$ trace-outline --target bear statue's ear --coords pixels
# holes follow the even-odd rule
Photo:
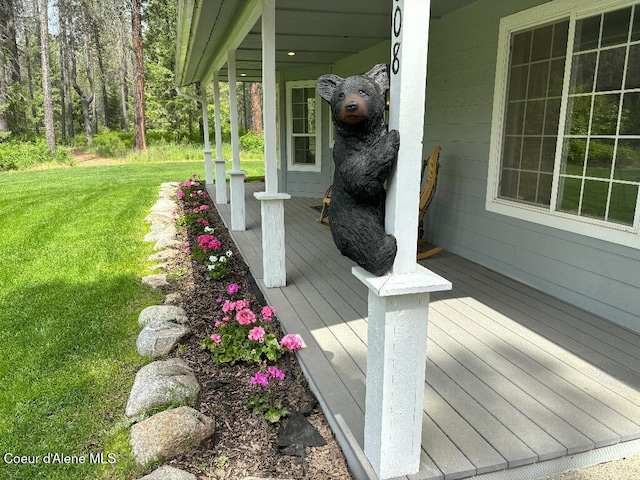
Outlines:
[[[344,79],[334,74],[325,74],[318,78],[317,83],[316,89],[318,93],[322,98],[328,102],[331,102],[332,97],[337,87],[337,85],[343,81]]]
[[[383,94],[387,89],[388,91],[390,83],[389,76],[389,66],[385,64],[376,64],[370,71],[365,74],[365,76],[373,80],[378,86]]]

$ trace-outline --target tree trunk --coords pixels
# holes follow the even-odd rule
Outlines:
[[[256,82],[251,84],[252,112],[252,130],[256,135],[261,135],[263,131],[262,117],[261,96],[261,84]]]
[[[145,119],[144,104],[144,67],[142,43],[141,12],[141,0],[131,0],[132,10],[132,26],[133,46],[135,62],[134,63],[134,151],[146,151]]]
[[[20,66],[18,54],[18,48],[16,36],[15,19],[13,0],[0,0],[0,16],[3,20],[0,24],[0,34],[5,51],[5,73],[9,83],[16,83],[20,81]]]
[[[106,82],[106,76],[102,48],[99,35],[99,30],[95,22],[93,26],[94,30],[93,31],[98,63],[99,75],[101,81],[103,106],[103,125],[109,126],[108,97]]]
[[[49,49],[48,15],[47,16],[48,0],[40,0],[40,10],[39,14],[40,24],[41,48],[42,80],[44,102],[44,114],[45,134],[47,146],[53,154],[56,148],[54,130],[53,107],[50,76]]]
[[[7,88],[6,81],[5,66],[4,43],[2,37],[0,37],[0,134],[8,132],[8,125],[6,112],[7,106]],[[2,139],[2,135],[0,135],[0,142]]]
[[[75,29],[70,18],[68,23],[69,29],[71,72],[71,79],[74,89],[80,98],[81,104],[86,141],[86,146],[91,146],[93,135],[91,121],[91,104],[93,101],[93,80],[89,68],[87,68],[87,75],[90,85],[90,92],[88,95],[77,82],[77,69],[75,35]],[[83,51],[86,63],[88,63],[87,58],[86,51],[88,47],[86,44],[87,35],[83,35],[84,43]],[[84,11],[82,15],[84,18]]]

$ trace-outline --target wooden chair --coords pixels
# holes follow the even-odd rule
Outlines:
[[[442,247],[431,247],[424,251],[427,241],[424,237],[423,218],[436,193],[437,179],[439,168],[439,158],[441,147],[436,145],[428,159],[423,160],[422,169],[422,178],[425,178],[425,170],[427,175],[425,184],[421,191],[419,205],[418,247],[417,260],[427,258],[443,250]]]
[[[427,240],[423,238],[424,233],[423,224],[423,218],[429,206],[435,195],[437,184],[437,178],[439,167],[439,155],[442,147],[437,146],[433,150],[429,157],[423,161],[421,175],[424,180],[426,170],[426,182],[420,193],[419,210],[418,249],[417,260],[427,258],[441,251],[442,247],[432,247],[427,250],[423,250],[427,243]],[[320,215],[316,222],[329,227],[329,211],[331,199],[331,185],[326,190],[323,200],[323,204]]]
[[[320,216],[317,220],[317,222],[329,227],[329,207],[331,199],[331,192],[332,186],[329,186],[325,193],[323,200],[323,205],[321,211]]]

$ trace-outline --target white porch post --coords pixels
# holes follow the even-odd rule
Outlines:
[[[214,103],[214,111],[215,140],[216,148],[215,171],[215,179],[216,203],[221,204],[226,204],[227,202],[226,182],[225,161],[223,157],[222,148],[221,120],[220,109],[220,98],[219,75],[217,71],[213,75]]]
[[[203,150],[205,165],[205,179],[207,185],[213,183],[212,174],[211,150],[210,149],[208,123],[208,113],[206,92],[201,96],[192,95],[181,90],[178,86],[175,91],[180,95],[191,100],[193,100],[201,104],[203,123],[204,150]]]
[[[232,148],[232,169],[228,172],[230,176],[231,218],[231,231],[244,231],[246,227],[245,219],[244,178],[247,172],[240,169],[239,137],[238,128],[238,112],[237,103],[235,50],[229,50],[228,55],[228,76],[230,103],[231,140]]]
[[[205,165],[205,181],[207,185],[213,184],[212,154],[210,147],[209,135],[208,112],[208,104],[206,96],[206,92],[204,92],[202,98],[201,104],[202,110],[203,122],[204,150],[203,150]]]
[[[364,435],[364,451],[379,476],[384,479],[419,472],[420,461],[422,421],[425,375],[428,317],[430,292],[451,289],[451,283],[416,263],[419,194],[421,165],[430,0],[394,0],[392,9],[392,30],[390,108],[390,128],[400,131],[400,147],[397,163],[392,172],[388,184],[386,212],[386,231],[395,235],[398,242],[398,250],[392,272],[379,278],[357,266],[352,271],[369,289],[367,374],[366,379],[366,405]]]
[[[267,287],[281,287],[286,285],[285,246],[284,211],[284,200],[289,199],[290,195],[278,192],[276,134],[276,89],[275,66],[275,0],[262,0],[262,59],[263,105],[264,152],[265,170],[265,192],[255,192],[255,196],[261,203],[262,233],[263,279]]]

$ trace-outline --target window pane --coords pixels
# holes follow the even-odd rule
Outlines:
[[[568,132],[573,135],[588,135],[589,131],[589,124],[591,105],[591,96],[582,96],[578,97],[569,98],[567,113],[567,124]]]
[[[614,139],[592,139],[589,144],[589,152],[587,160],[586,176],[591,177],[606,178],[610,178],[613,157],[614,143]]]
[[[597,48],[600,26],[600,15],[588,18],[576,22],[576,28],[575,51],[577,52]]]
[[[603,50],[600,55],[596,85],[596,91],[621,90],[624,70],[626,47]]]
[[[553,29],[553,25],[549,25],[549,26],[537,29],[533,31],[533,38],[531,54],[531,61],[533,62],[550,58],[551,54],[551,49]]]
[[[593,91],[593,84],[595,76],[595,67],[597,55],[594,51],[593,53],[578,55],[574,55],[572,66],[572,73],[570,85],[570,93],[587,93]]]
[[[612,187],[611,198],[608,220],[628,225],[633,225],[635,214],[636,203],[638,195],[638,185],[620,184],[613,183]]]
[[[537,181],[538,175],[535,173],[525,172],[521,172],[519,182],[519,189],[518,191],[519,199],[528,202],[535,203],[536,199],[537,187]]]
[[[509,89],[508,100],[522,100],[526,98],[527,86],[527,82],[529,70],[529,65],[522,65],[524,66],[513,67],[510,72]]]
[[[513,36],[513,40],[511,58],[511,65],[517,65],[529,62],[531,43],[532,31],[527,31]]]
[[[557,137],[544,137],[543,142],[540,165],[540,171],[545,172],[552,173],[554,168]]]
[[[558,210],[569,213],[578,213],[579,204],[582,184],[582,180],[580,179],[562,177],[560,178],[559,197],[559,204]]]
[[[519,170],[503,169],[500,185],[500,196],[513,199],[517,199],[517,193]]]
[[[561,168],[561,173],[569,175],[582,175],[586,150],[586,139],[569,138],[565,144],[563,158]]]
[[[627,42],[631,15],[631,8],[627,8],[625,9],[607,13],[604,16],[604,21],[602,31],[601,47],[607,46],[622,44]]]
[[[507,135],[520,134],[524,133],[523,132],[524,114],[525,102],[517,102],[515,103],[510,103],[507,108],[506,126],[505,126]]]
[[[548,96],[561,96],[562,92],[564,76],[565,61],[563,57],[563,59],[553,60],[550,65],[549,85],[548,90]]]
[[[627,68],[625,84],[625,89],[640,88],[640,44],[637,44],[630,47],[629,52],[628,64]],[[640,13],[640,7],[636,10]]]
[[[620,131],[620,135],[640,135],[640,92],[635,92],[631,93],[625,93],[624,97],[621,120]]]
[[[614,174],[614,179],[621,180],[640,182],[640,139],[634,139],[630,140],[620,140],[618,144]]]
[[[549,69],[549,62],[540,62],[531,65],[529,75],[528,98],[542,98],[547,96],[547,89]]]
[[[564,60],[566,53],[567,48],[568,32],[568,22],[562,22],[554,25],[554,35],[552,49],[552,57],[560,57]]]
[[[552,100],[548,100],[546,105],[545,122],[544,131],[545,135],[557,135],[559,126],[559,120],[561,103],[559,98]]]
[[[618,113],[620,101],[620,94],[609,94],[607,95],[596,95],[594,98],[594,102],[591,132],[592,135],[615,135],[617,128]]]
[[[640,40],[640,8],[636,5],[633,24],[632,28],[632,32],[631,41],[636,41]]]
[[[553,176],[551,175],[540,174],[538,181],[538,192],[536,200],[536,203],[546,205],[550,205],[551,199],[552,186]]]
[[[520,160],[522,137],[506,137],[504,142],[503,161],[503,166],[506,168],[518,168],[520,164]]]
[[[293,163],[298,164],[315,164],[315,139],[312,137],[294,137],[294,156]]]
[[[538,100],[536,101],[531,101],[527,102],[526,111],[525,129],[524,132],[527,135],[542,135],[545,110],[545,100]]]
[[[595,218],[604,219],[606,210],[609,183],[600,181],[586,180],[584,186],[581,215],[587,216]]]
[[[541,138],[537,137],[529,138],[531,137],[525,137],[523,143],[523,148],[522,161],[521,168],[525,170],[538,170],[540,158],[541,146]]]

